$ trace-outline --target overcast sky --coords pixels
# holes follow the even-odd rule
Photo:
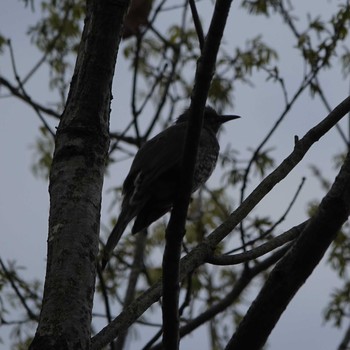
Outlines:
[[[40,122],[31,109],[15,98],[3,98],[7,91],[0,86],[0,159],[1,163],[0,200],[0,219],[2,230],[0,237],[0,256],[6,261],[15,259],[19,265],[26,267],[22,274],[28,278],[44,279],[45,267],[47,227],[49,200],[46,182],[33,176],[31,170],[34,152],[32,148],[39,133]],[[343,332],[323,322],[322,313],[332,291],[339,283],[333,272],[322,263],[292,301],[269,339],[269,350],[320,349],[337,349]],[[240,114],[243,118],[238,122],[227,125],[221,139],[222,150],[228,142],[234,144],[245,154],[248,148],[257,146],[283,109],[281,92],[260,75],[255,78],[254,87],[242,86],[235,95],[235,110],[226,112]],[[292,212],[292,217],[284,223],[284,228],[305,220],[307,200],[323,197],[318,184],[312,179],[309,167],[312,163],[320,164],[327,175],[334,177],[335,173],[330,167],[332,155],[345,149],[336,132],[332,132],[313,147],[305,159],[293,172],[289,178],[274,191],[259,207],[261,213],[276,212],[276,217],[282,213],[286,205],[285,198],[292,195],[303,176],[308,177],[303,193]],[[247,38],[263,33],[280,54],[280,63],[290,91],[294,91],[299,83],[303,66],[293,48],[292,36],[281,25],[280,20],[247,17],[236,1],[233,5],[226,32],[225,42],[228,48],[243,42]],[[22,1],[2,0],[0,4],[0,33],[11,38],[19,72],[23,77],[39,57],[37,52],[25,34],[29,25],[36,23],[38,15],[23,7]],[[311,99],[306,93],[270,142],[275,148],[276,165],[292,151],[294,134],[301,137],[327,114],[320,101]],[[129,109],[125,102],[129,100],[131,81],[128,72],[129,64],[119,55],[116,73],[123,83],[122,89],[114,85],[111,122],[111,130],[120,130],[119,124],[128,120]],[[338,73],[331,71],[323,74],[322,81],[326,87],[330,103],[333,107],[348,95],[348,82],[342,80]],[[33,80],[29,82],[27,89],[34,99],[48,105],[56,99],[47,89],[47,70],[41,69]],[[307,11],[312,11],[313,15],[333,13],[341,1],[310,0],[297,2],[300,15],[300,26],[305,20]],[[105,181],[102,220],[106,224],[111,213],[108,209],[111,197],[107,189],[120,184],[128,169],[129,163],[125,162],[117,171],[111,170]],[[0,58],[0,74],[14,81],[9,55],[7,50]],[[200,14],[208,25],[211,1],[202,1],[199,8]],[[191,336],[183,340],[181,349],[189,349],[195,343],[198,347],[199,337]],[[0,326],[0,337],[7,337],[8,329]],[[210,181],[217,182],[221,175],[216,172]],[[208,345],[201,345],[202,350],[210,349]],[[51,120],[52,126],[57,121]]]

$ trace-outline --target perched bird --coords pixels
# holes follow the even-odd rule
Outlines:
[[[133,235],[145,228],[169,211],[172,207],[177,187],[177,182],[180,175],[187,124],[189,117],[189,110],[186,110],[177,120],[174,124],[148,141],[140,148],[135,157],[123,185],[123,200],[119,217],[116,224],[111,233],[102,254],[102,268],[105,267],[113,250],[117,244],[129,222],[136,217],[132,230]],[[221,124],[240,117],[235,115],[220,115],[212,108],[208,106],[204,110],[203,127],[201,133],[198,150],[192,187],[192,192],[196,191],[199,187],[205,183],[215,168],[219,152],[219,144],[216,136]]]

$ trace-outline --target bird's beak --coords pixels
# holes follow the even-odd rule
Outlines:
[[[241,118],[240,116],[236,115],[221,115],[220,120],[222,124],[235,119]]]

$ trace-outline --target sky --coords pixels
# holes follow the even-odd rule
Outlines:
[[[0,255],[5,261],[16,260],[17,264],[24,267],[23,274],[28,279],[35,278],[44,279],[49,198],[46,182],[33,176],[31,169],[34,157],[33,145],[39,134],[40,121],[29,107],[12,97],[4,97],[6,90],[0,86],[0,160],[2,165],[0,172],[0,220],[2,231],[0,238]],[[332,291],[340,283],[334,273],[322,262],[289,305],[268,341],[269,350],[320,349],[336,349],[342,336],[342,331],[323,321],[322,313]],[[237,144],[243,153],[260,142],[281,112],[281,92],[259,74],[254,81],[254,87],[238,86],[235,96],[233,111],[224,112],[243,115],[239,122],[226,126],[221,136],[222,150],[227,143]],[[284,210],[286,199],[298,186],[302,177],[307,177],[303,192],[292,212],[292,218],[286,220],[283,227],[304,221],[308,200],[323,197],[318,183],[312,179],[309,167],[313,163],[320,164],[327,175],[334,179],[335,171],[330,167],[332,155],[345,149],[333,130],[314,147],[286,181],[279,185],[259,206],[259,212],[267,214]],[[291,35],[283,29],[279,20],[247,17],[238,6],[239,2],[234,2],[226,29],[225,42],[228,46],[243,42],[247,38],[262,32],[279,52],[281,69],[286,77],[288,91],[294,91],[298,85],[302,69],[301,61],[296,56]],[[37,52],[25,35],[29,25],[34,24],[39,15],[24,8],[22,1],[2,0],[0,4],[0,33],[11,37],[19,73],[25,75],[38,58]],[[277,164],[293,150],[294,135],[301,137],[328,113],[319,101],[311,99],[306,93],[271,140]],[[129,64],[119,56],[115,75],[123,81],[123,88],[114,85],[111,121],[111,130],[119,130],[119,124],[128,120],[128,108],[123,101],[128,101],[131,87],[128,71]],[[102,222],[107,223],[111,213],[109,206],[111,199],[110,188],[120,184],[127,172],[130,161],[111,168],[105,180],[102,218]],[[349,84],[333,71],[329,71],[322,76],[330,103],[334,107],[347,96]],[[34,99],[50,105],[56,98],[47,88],[47,69],[41,69],[27,87]],[[298,4],[301,26],[308,10],[315,14],[333,13],[339,1],[310,0]],[[7,51],[0,59],[0,74],[13,81],[13,73]],[[205,338],[205,328],[201,327],[201,337],[192,336],[184,338],[181,349],[187,349]],[[204,21],[208,25],[211,1],[200,1],[199,12]],[[1,326],[0,335],[8,345],[8,328]],[[220,174],[216,171],[210,180],[212,184],[220,180]],[[203,344],[201,350],[210,349]],[[118,119],[120,115],[125,116],[122,120]],[[54,127],[55,121],[49,120]]]

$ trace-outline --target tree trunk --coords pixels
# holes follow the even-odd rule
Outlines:
[[[66,105],[57,130],[54,154],[50,177],[50,209],[48,243],[48,256],[44,295],[39,324],[33,341],[30,350],[69,349],[90,349],[91,316],[95,282],[95,267],[98,248],[98,239],[100,223],[101,192],[109,142],[108,133],[112,82],[123,20],[129,1],[94,0],[87,2],[87,13],[73,78]]]

